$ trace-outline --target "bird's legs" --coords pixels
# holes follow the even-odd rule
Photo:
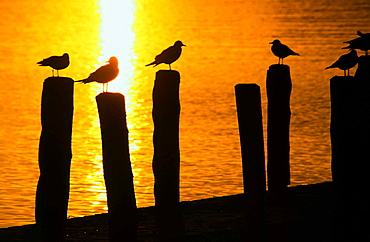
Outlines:
[[[54,77],[54,69],[52,69],[52,77]]]
[[[280,64],[283,65],[283,58],[280,58],[279,56],[278,62],[279,66]],[[281,64],[280,62],[281,59]]]
[[[169,67],[171,71],[171,64],[169,64]]]
[[[103,93],[106,92],[108,92],[108,83],[103,83]]]
[[[59,77],[59,70],[57,70],[57,77]]]

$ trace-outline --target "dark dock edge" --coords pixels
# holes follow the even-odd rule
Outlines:
[[[328,238],[324,241],[331,241],[331,220],[335,207],[334,185],[330,182],[315,184],[289,187],[285,195],[275,192],[267,192],[267,221],[268,241],[318,241],[312,239],[319,239]],[[229,196],[217,197],[199,200],[181,202],[181,209],[184,220],[185,233],[180,241],[241,241],[242,237],[244,219],[242,210],[243,204],[243,193]],[[68,219],[66,241],[89,241],[94,240],[109,241],[107,213]],[[138,208],[138,241],[157,241],[158,235],[154,214],[154,207]],[[18,240],[35,241],[34,224],[0,229],[0,241],[14,241]]]

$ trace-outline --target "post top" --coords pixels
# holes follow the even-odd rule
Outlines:
[[[44,82],[51,82],[66,81],[64,82],[70,81],[74,82],[75,81],[71,78],[67,77],[49,77],[45,79]]]
[[[103,93],[99,93],[96,97],[96,98],[100,97],[98,98],[109,98],[120,97],[124,97],[124,95],[118,92],[101,92]]]
[[[258,84],[254,83],[240,83],[235,85],[235,90],[240,89],[260,89],[260,86]]]
[[[352,82],[354,83],[355,82],[354,77],[355,76],[336,76],[338,75],[334,76],[330,79],[331,82],[335,81],[333,82],[347,82],[347,81],[351,83]]]
[[[287,65],[283,64],[274,64],[270,66],[269,69],[270,70],[288,70],[291,68]]]
[[[258,84],[254,83],[240,83],[238,84],[234,85],[236,86],[260,86]]]
[[[156,80],[162,79],[169,80],[176,80],[180,81],[180,73],[178,71],[174,70],[158,70],[156,74]]]
[[[162,73],[180,73],[176,70],[158,70],[157,73],[161,72]]]

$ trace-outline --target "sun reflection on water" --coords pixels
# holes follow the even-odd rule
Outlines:
[[[134,63],[136,56],[134,49],[135,34],[132,29],[135,19],[135,12],[136,6],[134,0],[127,0],[123,1],[119,0],[100,0],[98,4],[100,8],[99,12],[101,19],[100,31],[101,49],[100,57],[98,59],[99,63],[104,63],[112,56],[116,56],[118,59],[120,72],[116,79],[109,83],[109,92],[119,92],[125,95],[126,109],[127,116],[132,117],[127,119],[127,123],[130,134],[130,152],[132,153],[140,150],[140,145],[141,141],[134,138],[135,132],[131,132],[134,127],[138,125],[135,116],[137,116],[135,111],[137,100],[136,96],[134,94],[136,89],[134,81]],[[106,195],[105,188],[98,185],[90,188],[95,191],[102,200],[106,200]],[[135,159],[131,159],[134,177],[138,177],[140,171],[139,167],[135,167]],[[95,126],[100,127],[99,120],[98,119]],[[136,184],[140,183],[136,178],[135,183]],[[102,162],[102,158],[96,160]],[[103,176],[103,173],[94,175],[98,175]],[[101,205],[100,203],[92,205]],[[104,207],[105,211],[108,208]]]
[[[131,83],[134,71],[134,67],[132,62],[135,57],[133,50],[135,34],[132,30],[132,26],[134,22],[135,18],[134,14],[135,10],[135,5],[133,0],[127,0],[123,1],[119,0],[102,0],[99,2],[101,19],[102,20],[100,34],[102,51],[99,60],[102,63],[108,60],[111,56],[115,56],[118,58],[119,62],[120,73],[116,79],[109,84],[109,91],[120,92],[126,95],[132,83]]]
[[[98,83],[92,83],[88,85],[76,86],[77,94],[78,98],[75,110],[76,114],[75,121],[76,136],[75,141],[75,160],[72,169],[72,174],[75,170],[75,167],[79,169],[79,174],[72,177],[71,188],[71,196],[69,216],[78,216],[106,212],[107,210],[107,199],[102,160],[103,160],[101,147],[100,124],[99,118],[95,101],[95,96],[102,91],[102,86]],[[89,68],[90,73],[106,63],[112,55],[118,57],[120,72],[116,79],[109,83],[108,92],[118,92],[125,95],[126,107],[127,114],[132,116],[135,99],[130,93],[130,89],[135,88],[133,82],[134,68],[133,61],[135,57],[133,50],[135,35],[131,28],[135,19],[134,15],[135,7],[134,0],[100,0],[96,2],[98,7],[97,12],[97,17],[101,19],[98,27],[99,42],[96,49],[90,51],[98,53],[97,58]],[[133,141],[130,133],[130,151],[138,150],[140,143],[136,141]],[[137,174],[134,163],[133,166],[133,174]],[[129,131],[133,125],[128,123]],[[82,144],[76,142],[82,138]],[[84,169],[80,168],[82,162]]]

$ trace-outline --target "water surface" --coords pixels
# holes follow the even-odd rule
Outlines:
[[[120,59],[121,75],[109,85],[109,90],[123,92],[126,96],[132,167],[134,173],[136,198],[139,207],[153,205],[152,144],[151,95],[155,73],[158,69],[167,69],[166,64],[154,68],[145,66],[158,54],[177,40],[186,43],[181,58],[171,66],[181,73],[181,114],[180,133],[181,155],[181,201],[242,193],[242,175],[234,91],[234,86],[239,83],[257,83],[262,89],[263,115],[266,122],[266,102],[265,85],[266,71],[271,64],[277,63],[277,57],[273,56],[268,43],[275,39],[279,39],[301,55],[286,58],[284,63],[290,65],[293,85],[291,104],[292,113],[291,128],[291,161],[292,185],[317,183],[331,180],[330,165],[330,139],[329,134],[330,112],[329,79],[335,75],[343,75],[341,70],[323,70],[345,52],[342,42],[356,37],[356,31],[370,32],[370,3],[366,0],[343,1],[317,0],[302,1],[298,0],[278,1],[268,0],[225,0],[221,1],[169,0],[104,1],[88,0],[77,3],[68,0],[52,1],[0,1],[2,16],[0,23],[0,70],[2,87],[0,91],[0,159],[0,227],[20,225],[34,222],[34,201],[38,175],[38,143],[41,130],[40,119],[40,102],[43,80],[52,74],[50,68],[37,66],[36,62],[48,56],[69,53],[71,58],[71,66],[59,73],[77,80],[85,77],[114,54]],[[75,84],[75,107],[73,133],[70,201],[68,215],[74,217],[106,212],[106,198],[102,167],[100,132],[95,96],[101,91],[101,85],[95,84]]]

